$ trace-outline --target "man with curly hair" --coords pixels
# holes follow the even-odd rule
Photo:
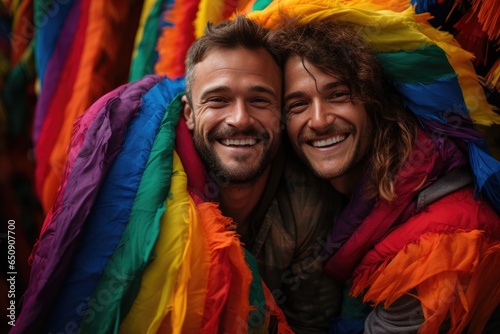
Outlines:
[[[344,280],[349,293],[343,301],[343,316],[334,323],[335,332],[396,333],[431,333],[448,330],[458,333],[467,329],[475,333],[482,330],[499,301],[498,282],[500,256],[500,219],[486,194],[475,194],[470,169],[463,143],[452,138],[445,126],[434,127],[434,123],[419,119],[404,104],[400,93],[396,91],[393,78],[387,73],[375,53],[359,32],[362,27],[337,20],[314,17],[307,22],[299,22],[298,16],[282,18],[274,30],[274,41],[281,47],[284,59],[284,105],[290,142],[297,155],[320,177],[326,180],[338,191],[344,195],[345,205],[334,226],[327,252],[326,271],[337,279]],[[464,132],[469,131],[473,140],[480,138],[469,125],[468,116],[450,111],[446,116],[458,122]]]

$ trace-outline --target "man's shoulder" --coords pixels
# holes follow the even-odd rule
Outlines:
[[[476,194],[472,185],[469,185],[446,195],[432,203],[421,211],[415,218],[422,220],[432,219],[436,225],[441,224],[451,228],[469,230],[474,229],[478,229],[497,234],[500,233],[499,228],[500,218],[488,201]]]

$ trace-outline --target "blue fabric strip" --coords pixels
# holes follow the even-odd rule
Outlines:
[[[450,112],[459,113],[468,112],[462,93],[460,86],[456,77],[453,78],[442,78],[426,84],[415,84],[411,83],[396,85],[397,91],[402,94],[404,103],[410,109],[419,117],[446,123],[446,114]]]

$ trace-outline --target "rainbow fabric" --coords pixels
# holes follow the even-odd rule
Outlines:
[[[14,25],[14,62],[35,56],[38,78],[38,100],[34,123],[37,190],[47,216],[37,245],[32,256],[32,274],[13,333],[35,333],[40,331],[69,332],[79,329],[96,332],[123,331],[212,333],[222,329],[260,332],[270,320],[271,315],[279,319],[281,333],[289,331],[283,316],[259,278],[251,256],[246,254],[216,207],[202,201],[204,173],[190,143],[190,135],[178,120],[179,102],[177,96],[183,91],[184,57],[190,44],[201,35],[207,21],[217,22],[232,16],[234,12],[247,13],[271,27],[279,7],[292,8],[304,15],[304,20],[333,17],[363,26],[365,36],[376,49],[381,60],[398,81],[398,86],[408,106],[431,126],[446,125],[446,111],[453,111],[484,125],[500,122],[487,103],[469,61],[471,55],[454,44],[450,35],[437,31],[426,24],[428,14],[415,15],[406,1],[342,1],[196,0],[132,1],[71,0],[67,1],[12,1],[19,8]],[[456,131],[467,143],[475,171],[486,165],[494,167],[485,173],[476,173],[476,186],[498,203],[494,186],[498,181],[498,163],[489,156],[475,136],[461,128]],[[408,60],[408,67],[395,67],[397,58]],[[30,10],[34,10],[36,28],[29,26]],[[35,35],[31,45],[25,37],[26,30]],[[205,239],[192,232],[201,228],[206,234]],[[262,320],[249,322],[249,315]],[[170,77],[145,76],[153,73]]]
[[[22,311],[11,333],[61,332],[80,329],[84,332],[101,333],[117,332],[128,333],[172,333],[261,332],[267,328],[272,316],[277,319],[280,333],[291,333],[284,317],[272,296],[260,279],[255,260],[243,248],[235,234],[232,220],[221,215],[215,203],[206,203],[194,193],[203,193],[203,180],[191,180],[204,174],[186,172],[176,149],[191,163],[189,171],[204,170],[200,163],[196,167],[196,154],[190,143],[176,141],[177,137],[184,138],[190,134],[181,121],[177,127],[182,106],[180,98],[184,85],[183,79],[171,80],[165,77],[150,75],[133,83],[122,86],[102,97],[77,121],[63,181],[54,206],[47,217],[41,237],[34,251],[30,285],[24,296]],[[202,187],[198,189],[190,188],[191,183]]]

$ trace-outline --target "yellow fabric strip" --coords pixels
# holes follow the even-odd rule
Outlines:
[[[191,197],[189,197],[190,233],[186,256],[181,268],[173,302],[174,307],[171,313],[165,318],[158,333],[166,333],[165,329],[169,329],[168,323],[171,322],[172,333],[180,334],[183,333],[199,333],[201,328],[204,307],[206,298],[209,272],[211,262],[209,248],[206,236],[201,225],[202,223],[195,204]]]
[[[454,70],[458,75],[458,81],[461,88],[464,100],[474,122],[481,125],[489,126],[495,123],[500,125],[500,115],[493,111],[493,107],[489,104],[485,95],[484,90],[479,81],[471,60],[473,55],[460,47],[451,34],[437,30],[425,23],[419,25],[420,30],[437,44],[447,55],[450,63]]]
[[[496,61],[488,73],[485,78],[487,85],[497,90],[498,91],[500,91],[500,59],[497,59]]]
[[[208,21],[215,23],[219,22],[221,14],[224,4],[224,0],[201,0],[199,6],[197,16],[194,23],[195,27],[195,38],[197,39],[202,36],[203,36],[204,30]]]
[[[320,20],[337,20],[358,25],[360,34],[367,40],[376,52],[391,52],[405,50],[410,51],[422,48],[427,45],[433,44],[431,40],[419,31],[415,19],[415,14],[411,8],[400,12],[387,10],[381,10],[381,5],[376,2],[366,1],[345,2],[320,0],[311,1],[301,0],[291,0],[287,1],[274,1],[265,10],[249,13],[250,17],[270,28],[275,28],[282,12],[286,12],[293,16],[300,16],[299,22],[305,23]]]
[[[174,151],[173,166],[173,171],[170,192],[166,205],[167,209],[161,219],[160,234],[154,248],[152,262],[146,269],[143,276],[139,293],[134,302],[130,311],[120,326],[120,333],[156,333],[160,327],[164,318],[174,307],[174,297],[176,286],[180,276],[180,269],[188,254],[190,230],[191,226],[190,222],[198,217],[192,214],[189,196],[186,189],[187,185],[187,178],[179,158]]]

